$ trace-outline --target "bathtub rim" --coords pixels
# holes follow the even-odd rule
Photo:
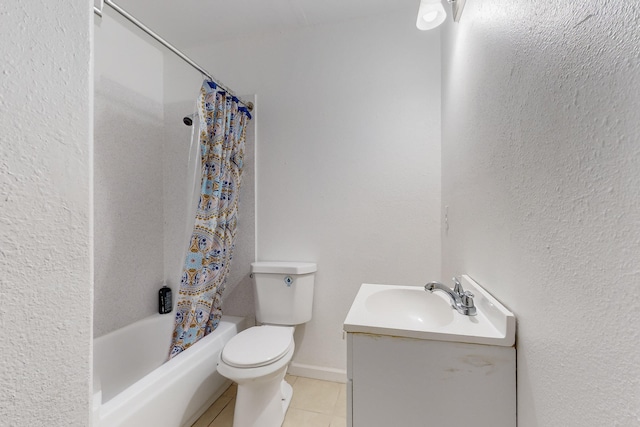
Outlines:
[[[198,360],[202,352],[207,350],[216,340],[225,335],[231,335],[227,341],[247,327],[247,317],[224,315],[216,331],[206,336],[196,344],[156,368],[105,402],[102,402],[102,393],[101,380],[96,372],[94,376],[93,408],[94,414],[94,420],[100,422],[115,416],[116,411],[125,409],[127,413],[117,413],[118,418],[126,417],[135,411],[126,403],[134,399],[141,404],[146,404],[162,391],[151,388],[152,393],[145,393],[159,378],[168,378],[173,384],[179,380],[179,376],[174,375],[178,369],[182,368],[184,364],[190,364],[192,359]],[[151,321],[156,320],[158,315],[152,315],[140,321]],[[199,410],[198,418],[208,407],[204,407]],[[121,330],[117,330],[103,336],[105,337]],[[224,345],[215,351],[221,351]],[[219,330],[219,334],[214,333]],[[167,357],[169,348],[167,347]],[[220,394],[224,393],[223,389]]]

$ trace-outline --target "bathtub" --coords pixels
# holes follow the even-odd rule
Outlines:
[[[175,427],[190,426],[224,391],[230,382],[216,372],[216,365],[219,354],[226,343],[234,336],[246,327],[244,318],[224,315],[217,329],[190,348],[167,362],[167,358],[173,326],[174,316],[157,314],[98,338],[94,339],[94,364],[93,427]]]

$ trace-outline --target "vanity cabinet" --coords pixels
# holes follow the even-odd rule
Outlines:
[[[353,427],[516,427],[516,357],[515,340],[516,316],[468,275],[462,275],[456,282],[456,290],[450,289],[438,281],[434,287],[362,284],[344,321],[344,330],[347,334],[348,413],[347,425]],[[470,314],[455,304],[455,297],[463,294],[471,297],[470,306],[476,307],[475,314]]]
[[[348,397],[347,426],[352,427],[516,427],[516,352],[514,347],[451,342],[362,333],[347,333],[348,373],[347,393]]]

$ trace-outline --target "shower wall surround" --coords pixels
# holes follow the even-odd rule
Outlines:
[[[443,277],[465,272],[478,281],[495,286],[489,290],[515,313],[518,319],[518,427],[555,426],[637,426],[640,420],[640,331],[640,301],[636,296],[640,275],[640,55],[640,9],[637,3],[600,1],[578,2],[552,2],[536,0],[527,2],[501,1],[468,1],[460,23],[446,27],[443,34],[443,208],[448,207],[448,231],[443,234]]]
[[[94,163],[95,253],[94,334],[100,336],[157,312],[157,292],[164,280],[163,251],[163,124],[163,55],[159,48],[144,38],[137,29],[105,10],[103,18],[95,20],[95,95]]]
[[[106,8],[103,18],[95,20],[95,197],[95,283],[94,334],[99,336],[156,313],[158,289],[165,283],[172,287],[176,296],[188,237],[191,233],[194,210],[189,208],[192,184],[199,185],[199,176],[194,180],[194,162],[199,162],[198,131],[195,127],[195,144],[189,161],[190,142],[193,128],[184,125],[181,118],[195,111],[195,101],[202,82],[201,76],[185,63],[143,34],[135,27]],[[240,197],[239,227],[233,264],[225,292],[226,314],[253,316],[253,302],[247,265],[255,259],[255,219],[253,149],[254,145],[254,127],[251,123],[247,132],[245,159],[246,165]],[[176,71],[165,77],[165,67]]]

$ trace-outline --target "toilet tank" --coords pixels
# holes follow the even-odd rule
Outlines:
[[[254,289],[256,320],[263,324],[286,325],[295,325],[308,322],[312,316],[312,309],[315,273],[317,269],[316,263],[302,262],[253,262],[251,267]]]

